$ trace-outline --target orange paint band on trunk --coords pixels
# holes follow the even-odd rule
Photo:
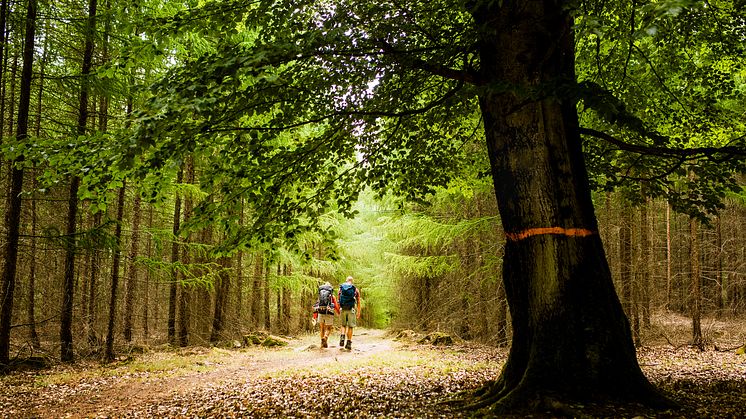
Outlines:
[[[512,241],[519,241],[533,236],[542,235],[561,235],[571,237],[586,237],[597,233],[588,229],[578,228],[548,227],[540,227],[536,228],[529,228],[519,232],[511,233],[506,232],[506,237]]]

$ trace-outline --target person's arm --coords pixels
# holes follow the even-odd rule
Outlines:
[[[333,296],[331,296],[334,307],[336,314],[340,314],[341,310],[340,311],[340,306],[337,299]]]
[[[356,318],[359,319],[360,319],[361,315],[361,295],[360,290],[356,288],[356,299],[357,303]]]

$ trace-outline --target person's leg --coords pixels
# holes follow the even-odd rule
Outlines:
[[[326,324],[325,327],[325,331],[324,338],[327,339],[330,335],[334,327],[333,324]]]
[[[345,348],[351,351],[351,345],[352,345],[351,341],[353,333],[353,328],[356,327],[356,313],[354,309],[349,312],[347,323],[347,342]]]
[[[347,318],[345,311],[342,311],[340,317],[340,325],[341,323],[340,330],[340,342],[338,346],[343,347],[345,343],[345,331],[347,322],[346,320],[346,316]]]

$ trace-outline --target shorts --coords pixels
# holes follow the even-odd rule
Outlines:
[[[324,314],[320,313],[318,314],[318,318],[317,320],[319,325],[333,326],[334,324],[334,315],[332,314]]]
[[[348,310],[344,309],[341,310],[340,321],[341,321],[340,325],[343,327],[347,326],[352,328],[356,327],[356,310],[357,309],[353,308]]]

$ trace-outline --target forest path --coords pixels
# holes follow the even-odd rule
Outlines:
[[[322,369],[325,364],[347,362],[352,359],[359,362],[376,355],[398,349],[403,345],[386,336],[384,330],[357,329],[353,338],[353,347],[352,351],[342,350],[337,346],[339,334],[335,333],[329,337],[329,348],[321,349],[318,335],[309,335],[292,339],[286,348],[267,348],[257,347],[240,351],[230,351],[229,355],[193,360],[196,369],[184,368],[171,374],[151,374],[147,372],[114,374],[110,378],[91,382],[85,380],[60,386],[50,386],[52,392],[57,394],[57,401],[31,410],[31,416],[57,418],[117,417],[147,405],[157,405],[161,400],[178,399],[212,388],[241,384],[258,377],[270,376],[274,373],[292,372],[302,369]],[[200,355],[193,352],[189,355]]]
[[[341,351],[333,334],[330,348],[320,349],[317,334],[291,339],[289,347],[277,348],[251,347],[234,350],[193,347],[162,352],[154,351],[102,366],[99,362],[81,361],[73,365],[59,365],[40,371],[18,371],[0,378],[0,418],[188,418],[225,417],[273,418],[277,417],[326,418],[439,418],[470,417],[470,413],[439,402],[460,392],[472,390],[497,377],[507,356],[506,349],[466,342],[445,346],[416,344],[417,338],[399,340],[381,330],[356,329],[352,351]],[[644,409],[637,405],[624,406],[574,405],[575,409],[589,417],[727,418],[746,417],[743,389],[746,385],[746,358],[731,351],[706,350],[685,346],[653,346],[638,348],[638,359],[649,380],[686,407],[682,411],[659,412]],[[524,417],[517,414],[505,418]]]

